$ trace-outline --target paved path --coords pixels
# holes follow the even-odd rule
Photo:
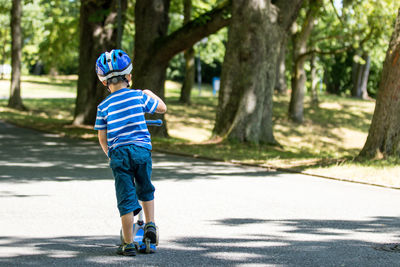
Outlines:
[[[138,266],[400,266],[400,253],[380,251],[374,248],[383,244],[400,242],[400,191],[299,175],[265,171],[260,169],[154,153],[154,182],[156,186],[156,212],[161,234],[158,252],[152,255],[139,255],[133,258],[123,257],[114,254],[119,238],[120,223],[117,211],[112,177],[105,158],[97,144],[90,142],[57,137],[0,123],[0,266],[19,265],[46,265],[104,266],[132,264]]]

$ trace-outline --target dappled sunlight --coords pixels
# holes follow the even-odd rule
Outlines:
[[[211,137],[211,132],[213,125],[207,120],[199,118],[185,116],[165,115],[168,122],[169,128],[169,134],[173,137],[187,140],[193,142],[199,142],[207,140]]]
[[[321,108],[333,110],[341,110],[342,106],[340,103],[334,102],[323,102],[319,104],[319,108]]]
[[[209,139],[211,135],[210,131],[206,129],[200,129],[193,127],[176,124],[175,127],[173,127],[169,129],[169,133],[172,137],[182,139],[193,142],[201,142]]]

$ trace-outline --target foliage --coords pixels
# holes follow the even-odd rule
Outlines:
[[[10,64],[11,42],[10,18],[11,6],[11,1],[5,0],[1,0],[0,3],[0,65],[5,64]]]
[[[42,21],[43,33],[43,38],[39,46],[39,50],[40,58],[46,67],[47,73],[51,67],[58,70],[62,73],[67,74],[76,73],[78,66],[79,28],[79,1],[63,0],[52,0],[54,1],[41,0],[40,4],[44,17],[44,21]]]
[[[227,30],[225,27],[215,34],[211,35],[199,42],[195,45],[196,57],[196,64],[199,57],[201,59],[202,69],[202,80],[206,82],[211,82],[213,76],[219,76],[225,53],[225,46],[227,39]],[[183,6],[182,1],[178,0],[171,1],[170,18],[170,24],[169,31],[170,33],[180,28],[183,23]],[[173,80],[182,81],[184,74],[184,67],[185,63],[183,55],[179,54],[173,58],[170,62],[169,68],[167,70],[167,78]],[[219,0],[193,0],[192,15],[192,19],[195,19],[201,15],[211,10],[223,1]],[[196,75],[197,77],[197,70]]]
[[[35,66],[39,67],[44,66],[44,72],[48,73],[51,69],[64,74],[76,73],[78,62],[78,45],[79,38],[78,34],[79,22],[79,0],[55,0],[51,1],[41,0],[26,1],[23,7],[22,25],[23,33],[23,62],[26,69],[33,70]]]
[[[371,59],[371,67],[368,85],[368,89],[369,95],[374,96],[378,87],[382,65],[390,38],[397,10],[400,5],[398,1],[390,0],[379,1],[373,0],[359,0],[345,1],[345,5],[337,5],[341,1],[323,0],[324,3],[319,12],[319,16],[316,21],[309,43],[309,47],[317,52],[318,56],[317,68],[319,69],[319,78],[324,81],[327,91],[338,94],[349,94],[352,86],[352,68],[353,62],[364,63],[359,54],[367,51]],[[305,15],[305,9],[302,10],[296,24],[301,25]]]
[[[77,73],[78,63],[79,37],[79,0],[30,0],[24,1],[22,22],[23,36],[23,65],[25,70],[36,71],[43,73],[54,71],[63,74]],[[221,30],[220,32],[209,37],[206,43],[196,46],[197,53],[201,56],[202,62],[209,65],[213,68],[218,67],[222,61],[225,52],[226,30]],[[5,62],[9,62],[9,56],[11,43],[9,27],[11,2],[7,0],[0,0],[0,46],[5,48]],[[134,15],[135,0],[129,0],[122,42],[122,48],[133,57],[135,28]],[[180,0],[172,0],[170,12],[170,32],[182,27],[183,17],[183,6]],[[222,0],[193,0],[193,18],[194,18],[218,5]],[[182,78],[184,65],[183,56],[178,56],[172,60],[168,73],[175,79]],[[5,39],[6,46],[3,45]],[[4,56],[0,54],[0,59]]]
[[[134,47],[135,25],[134,20],[135,22],[135,4],[136,0],[132,0],[128,1],[128,6],[125,14],[126,16],[126,20],[124,24],[123,34],[122,39],[122,48],[132,59],[133,57]]]

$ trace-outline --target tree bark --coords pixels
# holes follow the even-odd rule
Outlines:
[[[399,9],[394,29],[383,66],[382,74],[377,97],[375,110],[367,139],[363,148],[358,157],[373,158],[383,156],[393,156],[400,157],[400,117],[397,115],[400,114],[400,9]]]
[[[185,74],[184,81],[182,86],[181,91],[179,102],[185,104],[190,104],[190,99],[192,88],[194,83],[195,75],[195,51],[193,47],[193,46],[184,51],[185,65]],[[184,25],[189,22],[191,18],[192,0],[184,0]]]
[[[364,99],[368,99],[367,87],[368,79],[370,68],[370,58],[367,53],[363,53],[362,57],[365,62],[366,63],[362,64],[355,62],[353,64],[353,74],[352,76],[353,80],[352,97],[354,97]]]
[[[272,124],[272,97],[275,84],[277,58],[283,39],[297,15],[302,1],[275,1],[275,6],[268,0],[233,1],[232,10],[232,21],[229,29],[227,49],[222,69],[221,80],[221,86],[216,121],[214,129],[214,135],[241,142],[264,143],[276,143],[273,135]]]
[[[306,75],[304,67],[307,57],[303,55],[307,52],[307,43],[310,35],[314,26],[314,21],[319,8],[322,3],[320,0],[309,0],[309,8],[304,22],[300,33],[293,35],[293,66],[291,86],[292,87],[291,98],[289,106],[289,118],[293,121],[299,123],[303,122],[305,86],[306,80]]]
[[[225,2],[220,6],[202,15],[198,18],[187,23],[183,27],[167,36],[167,32],[169,20],[168,15],[170,0],[137,0],[135,8],[135,21],[136,25],[135,46],[135,55],[133,71],[133,87],[143,89],[148,88],[164,100],[165,90],[164,85],[166,77],[166,70],[169,60],[175,55],[193,46],[196,42],[209,35],[228,25],[230,20],[226,15],[230,2]],[[155,127],[151,129],[152,136],[168,136],[167,127],[163,114],[157,114],[153,117],[164,120],[163,127]]]
[[[169,12],[170,0],[137,0],[135,7],[135,26],[136,30],[135,37],[135,44],[133,74],[133,88],[149,89],[155,92],[160,97],[164,100],[164,85],[166,77],[166,69],[169,61],[156,61],[154,57],[156,50],[156,44],[167,35],[169,21],[168,12]],[[155,127],[151,129],[151,134],[159,136],[168,136],[164,115],[157,114],[153,117],[163,119],[164,122],[162,127]]]
[[[98,80],[95,70],[95,63],[99,55],[105,51],[109,51],[117,47],[117,0],[110,1],[104,0],[95,1],[87,0],[81,0],[80,15],[80,40],[79,63],[78,73],[79,75],[75,112],[73,124],[78,125],[86,124],[90,125],[94,124],[97,110],[97,106],[104,98],[107,94],[107,90]],[[126,10],[127,6],[127,0],[120,0],[122,13]],[[122,14],[123,18],[125,13]]]
[[[316,58],[315,54],[312,54],[310,62],[311,74],[311,105],[314,107],[318,107],[319,103],[318,94],[318,90],[317,85],[318,87],[318,81],[316,65]]]
[[[24,110],[26,109],[22,102],[21,93],[21,65],[22,43],[21,18],[22,16],[22,5],[21,0],[13,0],[12,4],[11,15],[11,22],[12,44],[12,71],[11,78],[10,97],[8,103],[8,107],[15,108],[15,109]]]
[[[286,74],[285,75],[286,69],[286,62],[287,38],[285,38],[282,42],[278,59],[276,66],[277,66],[276,75],[276,79],[275,90],[278,94],[282,94],[283,95],[287,93]]]

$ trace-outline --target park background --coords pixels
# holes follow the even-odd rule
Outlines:
[[[108,93],[98,81],[94,69],[94,62],[101,52],[121,47],[134,61],[133,88],[149,88],[166,100],[168,113],[157,117],[164,120],[164,126],[152,131],[153,145],[156,150],[245,164],[259,165],[274,170],[301,172],[331,178],[400,188],[399,169],[399,107],[397,91],[400,78],[398,61],[400,22],[396,18],[400,4],[396,1],[324,0],[267,1],[263,0],[240,1],[198,0],[115,0],[111,1],[37,0],[0,0],[0,119],[17,125],[76,138],[97,139],[93,126],[96,106]],[[213,83],[218,78],[220,82],[219,92],[214,92]]]

